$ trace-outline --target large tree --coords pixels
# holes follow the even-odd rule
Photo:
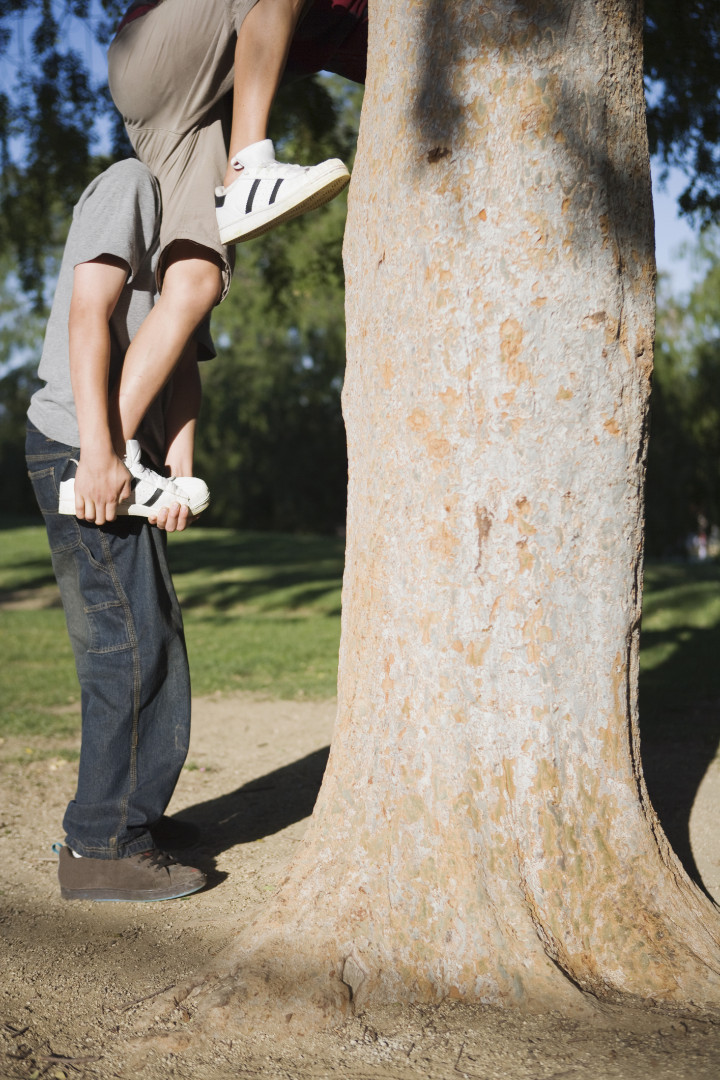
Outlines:
[[[654,271],[648,155],[642,82],[641,7],[637,0],[417,0],[379,0],[372,11],[369,73],[346,239],[348,370],[344,394],[350,466],[348,533],[337,723],[328,769],[304,844],[274,900],[192,989],[200,1031],[217,1031],[249,1018],[268,1029],[302,1028],[378,1001],[433,1002],[448,998],[538,1009],[582,1007],[597,998],[650,1000],[668,1006],[715,1006],[720,996],[720,924],[715,907],[687,878],[661,832],[642,778],[636,713],[645,428],[652,356]]]

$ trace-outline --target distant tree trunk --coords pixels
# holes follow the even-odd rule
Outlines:
[[[348,368],[344,397],[350,468],[348,535],[337,725],[328,771],[304,845],[276,899],[225,956],[225,974],[208,977],[198,993],[206,1026],[232,1024],[251,1009],[258,1024],[309,1024],[373,1002],[462,1000],[547,1009],[633,994],[656,1002],[710,1004],[720,997],[720,925],[715,908],[684,875],[649,804],[640,764],[636,715],[645,430],[652,348],[654,267],[649,167],[644,125],[640,3],[635,0],[417,0],[377,0],[372,13],[370,66],[346,240]]]

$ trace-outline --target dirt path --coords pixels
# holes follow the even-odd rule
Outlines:
[[[0,1078],[131,1077],[206,1080],[235,1077],[406,1080],[417,1078],[499,1080],[691,1080],[716,1080],[720,1073],[720,1027],[694,1019],[609,1008],[600,1011],[593,1024],[551,1015],[527,1018],[481,1006],[375,1010],[333,1031],[280,1047],[260,1032],[239,1031],[232,1043],[220,1042],[188,1056],[154,1054],[139,1071],[129,1063],[135,1036],[132,1017],[155,995],[200,968],[248,921],[275,887],[304,830],[322,775],[334,717],[334,703],[267,702],[241,697],[197,700],[190,756],[170,812],[204,827],[206,840],[194,853],[194,861],[211,871],[211,887],[202,893],[163,905],[64,903],[58,893],[52,842],[61,838],[60,825],[65,804],[73,789],[75,765],[60,755],[78,745],[8,739],[0,744],[0,849],[3,872],[0,884]],[[720,799],[720,767],[716,761],[706,773],[691,818],[691,849],[708,888],[720,898],[720,845],[717,822]],[[178,1026],[188,1019],[179,1011]]]

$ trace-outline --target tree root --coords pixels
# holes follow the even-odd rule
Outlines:
[[[233,953],[233,966],[199,975],[146,1003],[135,1015],[133,1027],[145,1036],[143,1043],[150,1048],[158,1040],[167,1048],[182,1050],[191,1042],[228,1037],[242,1029],[258,1030],[275,1038],[304,1035],[342,1022],[353,1014],[352,994],[334,963],[329,961],[325,970],[319,970],[317,962],[301,955],[285,957],[266,948]],[[162,1030],[163,1023],[173,1023],[183,1022],[182,1029]]]

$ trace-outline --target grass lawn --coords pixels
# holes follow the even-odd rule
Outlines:
[[[715,724],[702,730],[688,730],[687,716],[694,705],[720,698],[720,565],[713,563],[690,564],[689,563],[649,563],[645,569],[640,682],[641,725],[643,739],[704,739],[717,745],[719,733]]]
[[[330,697],[335,691],[344,541],[336,539],[195,528],[169,539],[176,585],[183,607],[195,694],[242,689],[280,698]],[[0,689],[3,705],[0,733],[63,735],[77,732],[78,687],[42,525],[0,521]],[[720,566],[659,563],[646,567],[641,666],[641,705],[644,738],[671,738],[676,720],[692,703],[720,696]]]
[[[340,593],[344,548],[343,540],[195,528],[168,538],[175,582],[182,604],[195,695],[241,689],[279,698],[329,697],[335,694],[340,621]],[[44,527],[6,522],[0,522],[0,650],[4,661],[0,669],[0,691],[3,703],[0,734],[65,735],[76,732],[79,691],[57,589],[54,582]]]

